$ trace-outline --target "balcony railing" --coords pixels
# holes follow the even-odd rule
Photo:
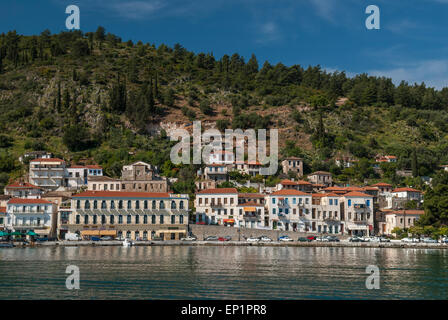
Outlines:
[[[15,210],[11,211],[11,213],[16,214],[44,214],[47,212],[44,210],[37,210],[33,211],[29,210]]]

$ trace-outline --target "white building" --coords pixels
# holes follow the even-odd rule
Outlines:
[[[269,217],[269,226],[273,229],[288,231],[299,231],[304,232],[310,229],[311,222],[311,210],[312,195],[304,192],[292,189],[283,189],[266,196],[266,204]]]
[[[368,194],[356,191],[345,193],[342,197],[343,203],[342,221],[343,219],[344,221],[341,226],[346,234],[364,236],[369,235],[373,233],[374,223],[373,200],[373,196]]]
[[[207,164],[220,164],[233,165],[235,161],[234,154],[233,152],[228,151],[224,150],[220,150],[222,151],[217,151],[210,153],[209,158],[209,160]]]
[[[385,213],[385,222],[381,223],[380,226],[381,233],[387,235],[393,235],[392,230],[397,227],[401,229],[409,228],[415,225],[416,221],[424,214],[424,210],[399,210],[397,211],[390,211]]]
[[[61,159],[55,158],[39,158],[30,161],[29,172],[29,182],[34,185],[47,189],[54,190],[60,187],[64,187],[64,181],[66,173],[66,168],[65,161]]]
[[[40,198],[44,190],[40,187],[27,183],[20,182],[16,182],[5,187],[5,194],[11,196],[11,197],[24,198]]]
[[[240,220],[238,217],[239,212],[238,201],[238,192],[236,188],[219,188],[217,189],[208,189],[200,191],[196,194],[195,204],[196,212],[196,219],[197,223],[228,225],[232,225],[239,226]]]
[[[40,235],[54,236],[56,232],[57,222],[57,215],[56,206],[54,206],[52,202],[41,199],[29,199],[13,198],[8,201],[5,228],[11,231],[18,231],[25,233],[29,231],[33,231]]]
[[[96,165],[75,165],[66,169],[66,181],[65,185],[69,188],[73,189],[77,189],[83,186],[88,186],[88,177],[103,177],[103,170],[100,166]]]

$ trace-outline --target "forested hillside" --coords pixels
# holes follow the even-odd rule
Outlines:
[[[396,169],[412,169],[414,177],[432,175],[440,164],[448,163],[448,89],[436,90],[421,84],[402,83],[396,87],[390,79],[374,77],[363,74],[350,78],[343,72],[328,73],[319,66],[284,65],[258,61],[254,54],[247,61],[237,53],[216,57],[211,53],[192,53],[178,43],[172,47],[124,40],[100,27],[94,32],[63,32],[55,34],[45,31],[35,36],[23,36],[11,31],[0,35],[0,185],[23,174],[26,168],[17,160],[25,151],[47,150],[72,162],[100,163],[111,176],[118,176],[122,165],[132,160],[145,160],[161,167],[164,175],[184,178],[176,187],[180,191],[191,190],[194,168],[173,166],[169,160],[170,143],[163,129],[168,124],[186,125],[197,119],[220,128],[279,128],[282,156],[299,156],[304,158],[306,173],[316,170],[329,170],[335,175],[336,181],[346,183],[383,180],[399,184],[406,182],[396,174]],[[376,154],[391,154],[398,157],[398,164],[382,164],[382,176],[373,170],[372,165]],[[355,167],[344,169],[337,167],[333,160],[341,156],[351,156],[359,160]]]

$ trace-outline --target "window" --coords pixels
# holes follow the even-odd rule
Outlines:
[[[274,198],[272,198],[272,204],[275,204],[276,203],[276,199]]]
[[[126,238],[129,239],[131,238],[131,233],[132,232],[128,231],[126,233]]]
[[[172,215],[171,218],[171,224],[175,224],[175,215]]]
[[[123,209],[123,201],[121,200],[119,200],[118,207],[118,209]]]
[[[80,224],[80,215],[76,215],[76,224]]]
[[[152,202],[152,209],[156,209],[156,202],[154,199]]]
[[[123,223],[123,217],[124,216],[120,215],[118,217],[118,223],[121,224]]]
[[[140,217],[141,216],[137,215],[135,217],[135,224],[139,224],[140,222]]]
[[[329,199],[329,205],[333,205],[333,199]]]
[[[149,216],[145,215],[143,217],[143,223],[146,224],[148,223],[148,217]]]
[[[90,216],[86,215],[84,217],[84,224],[88,224],[89,222],[89,217]]]
[[[113,199],[110,204],[110,209],[115,209],[115,204]]]
[[[90,203],[87,199],[85,202],[85,207],[84,205],[85,209],[90,209]]]
[[[370,200],[366,200],[366,206],[369,207],[370,207]]]
[[[107,209],[106,203],[107,202],[103,200],[101,204],[101,209]]]
[[[160,224],[163,224],[164,222],[164,216],[162,215],[160,215]]]
[[[156,224],[156,217],[157,216],[153,215],[152,214],[151,221],[152,224]]]
[[[127,215],[127,224],[131,224],[132,220],[132,216],[131,215]]]
[[[184,201],[180,201],[179,205],[179,209],[182,209],[180,210],[184,209]]]
[[[351,200],[349,198],[348,203],[349,208],[351,205]]]
[[[272,212],[275,216],[276,213],[276,211],[275,207],[272,211]]]
[[[111,215],[110,218],[110,224],[114,224],[114,215]]]
[[[184,223],[184,217],[185,216],[181,215],[179,217],[179,223],[182,224]]]
[[[171,201],[171,209],[176,209],[176,203],[173,199],[173,201]]]
[[[140,209],[140,201],[137,200],[135,203],[135,209]]]
[[[80,200],[77,200],[76,208],[79,209],[81,208]]]
[[[338,205],[338,199],[334,199],[334,205]]]
[[[297,199],[295,198],[293,198],[293,204],[296,204],[297,203]]]
[[[148,209],[148,202],[146,199],[144,202],[144,208],[145,210]]]
[[[132,207],[131,201],[129,199],[127,202],[127,209],[131,209]]]
[[[94,200],[93,207],[93,209],[97,209],[97,200]]]
[[[289,214],[289,209],[286,208],[285,210],[285,214]]]
[[[165,206],[164,201],[160,201],[159,205],[159,209],[165,209]]]
[[[93,224],[97,224],[97,215],[93,215]]]

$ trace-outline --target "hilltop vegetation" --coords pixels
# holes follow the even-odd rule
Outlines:
[[[343,72],[329,73],[317,66],[312,67],[273,65],[268,62],[261,64],[253,54],[247,62],[237,53],[217,58],[211,53],[192,53],[179,44],[173,46],[126,42],[100,27],[94,32],[62,32],[55,35],[46,30],[37,36],[22,36],[13,31],[0,35],[0,181],[0,185],[23,174],[25,169],[16,159],[26,151],[46,149],[71,161],[97,162],[105,168],[107,174],[117,177],[122,164],[134,160],[145,160],[161,167],[164,175],[183,178],[183,182],[175,186],[180,191],[191,190],[194,168],[186,166],[174,166],[169,160],[170,142],[159,124],[173,122],[186,124],[196,119],[215,124],[219,128],[279,128],[282,156],[299,156],[305,158],[305,171],[328,170],[335,174],[337,181],[349,183],[383,179],[399,184],[406,182],[395,174],[397,169],[413,169],[414,177],[432,175],[441,163],[448,162],[448,142],[447,129],[448,89],[436,90],[421,84],[402,83],[396,87],[390,79],[360,75],[350,78]],[[393,154],[399,158],[398,164],[382,165],[383,177],[373,171],[371,164],[375,154]],[[349,155],[361,160],[354,168],[339,169],[332,159],[341,155]]]

